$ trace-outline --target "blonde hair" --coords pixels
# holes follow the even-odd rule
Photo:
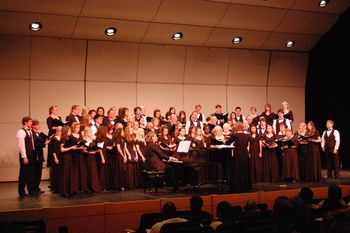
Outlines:
[[[223,128],[222,130],[221,126],[218,125],[214,127],[212,131],[215,136],[216,133],[216,136],[222,136],[223,134],[222,135],[223,131]],[[221,132],[221,135],[217,135],[218,132]]]
[[[94,140],[93,139],[93,137],[92,132],[90,127],[86,127],[83,132],[84,132],[84,139]]]
[[[143,141],[145,140],[145,136],[144,131],[142,128],[138,128],[135,133],[135,139],[139,141]]]

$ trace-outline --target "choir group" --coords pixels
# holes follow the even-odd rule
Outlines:
[[[48,134],[40,133],[40,123],[26,116],[22,120],[23,128],[18,131],[20,169],[18,191],[20,198],[30,195],[38,195],[42,192],[39,187],[44,159],[43,148],[48,145],[47,165],[50,169],[50,187],[52,192],[64,195],[70,195],[82,193],[99,192],[103,190],[121,190],[143,186],[142,170],[158,170],[166,172],[168,182],[175,186],[178,171],[171,164],[184,160],[184,153],[177,153],[180,142],[189,140],[190,152],[200,156],[206,156],[208,151],[213,151],[212,157],[228,148],[230,160],[222,160],[220,165],[206,166],[206,172],[189,167],[184,173],[189,177],[186,182],[195,185],[207,174],[218,177],[219,170],[229,170],[231,192],[244,192],[250,190],[252,183],[265,182],[292,181],[319,182],[321,178],[320,149],[326,153],[328,177],[332,177],[334,171],[335,178],[339,178],[339,152],[340,138],[339,131],[333,129],[334,121],[328,120],[326,124],[327,129],[322,135],[318,132],[313,122],[301,122],[294,134],[292,127],[294,118],[287,102],[283,102],[275,115],[270,104],[266,103],[262,114],[258,115],[256,107],[251,107],[251,114],[247,116],[242,115],[240,107],[236,107],[234,111],[228,114],[223,113],[221,104],[216,105],[214,113],[206,117],[201,111],[201,105],[197,105],[187,120],[187,115],[183,110],[177,114],[173,106],[163,117],[158,107],[153,112],[153,116],[147,116],[145,106],[135,107],[133,116],[126,107],[118,108],[112,107],[105,113],[104,107],[99,107],[95,110],[84,107],[81,112],[78,105],[73,105],[70,113],[64,120],[59,116],[56,104],[49,108],[49,117],[47,118]],[[24,190],[26,185],[28,193]]]

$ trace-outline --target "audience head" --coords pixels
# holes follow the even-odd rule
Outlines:
[[[172,202],[168,202],[164,204],[162,209],[162,213],[163,213],[165,219],[176,217],[177,213],[176,207],[174,203]]]
[[[217,213],[217,215],[218,219],[224,223],[231,223],[233,220],[233,212],[231,204],[226,201],[223,201],[218,204],[216,209]]]
[[[337,185],[333,184],[328,187],[328,198],[334,201],[340,201],[342,198],[342,192],[341,188]]]
[[[303,201],[307,204],[312,204],[313,202],[313,194],[314,196],[312,189],[311,189],[308,187],[302,187],[298,195],[302,201]]]
[[[248,214],[252,214],[258,210],[257,205],[255,200],[248,200],[245,205],[245,212]]]
[[[192,195],[192,197],[190,199],[190,209],[194,211],[198,211],[202,209],[203,204],[203,200],[201,196],[197,195]]]

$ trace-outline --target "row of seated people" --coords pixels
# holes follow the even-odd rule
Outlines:
[[[216,208],[216,216],[214,217],[201,209],[203,204],[201,197],[196,195],[192,196],[190,200],[190,211],[177,211],[174,203],[169,202],[164,205],[161,213],[152,213],[144,214],[141,218],[140,225],[137,232],[163,233],[208,232],[228,233],[261,232],[284,232],[316,233],[320,232],[331,233],[338,232],[336,233],[350,232],[350,195],[342,198],[341,189],[335,185],[330,185],[328,192],[328,197],[323,200],[317,200],[313,199],[313,193],[311,189],[306,187],[301,189],[298,196],[294,198],[289,198],[282,196],[276,198],[272,210],[267,210],[267,205],[263,203],[258,204],[253,200],[249,200],[243,208],[240,206],[232,206],[229,202],[225,201],[220,202]]]

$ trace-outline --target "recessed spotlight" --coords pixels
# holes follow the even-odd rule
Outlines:
[[[42,24],[39,22],[32,22],[30,25],[30,30],[34,31],[38,31],[42,29]]]
[[[289,48],[293,47],[295,45],[295,41],[291,40],[290,40],[286,43],[286,47]]]
[[[320,8],[321,7],[325,7],[329,2],[329,0],[321,0],[319,3]]]
[[[241,43],[243,39],[241,38],[243,37],[238,36],[236,37],[232,40],[233,45],[234,44],[238,44]]]
[[[105,30],[105,35],[110,36],[112,36],[116,34],[117,33],[117,29],[113,27],[110,27]]]
[[[172,37],[173,40],[181,40],[179,39],[183,38],[183,33],[181,32],[177,32],[173,34]]]

